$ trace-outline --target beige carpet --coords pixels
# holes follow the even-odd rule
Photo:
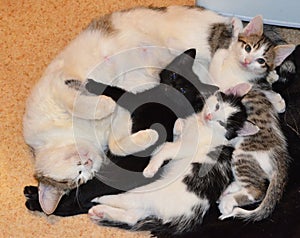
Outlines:
[[[154,0],[150,1],[134,0],[82,0],[78,1],[72,0],[0,0],[0,77],[1,81],[0,88],[1,92],[0,103],[0,202],[1,209],[0,214],[0,238],[5,237],[99,237],[148,237],[148,233],[131,233],[116,229],[103,228],[91,223],[86,215],[64,218],[60,218],[53,216],[48,217],[28,212],[24,205],[23,186],[37,183],[33,178],[33,168],[29,151],[22,138],[22,118],[25,106],[25,101],[33,85],[41,76],[45,68],[49,63],[89,22],[93,18],[117,10],[140,5],[166,6],[171,4],[194,5],[194,0]],[[293,31],[284,28],[282,31],[289,41],[300,44],[299,30]]]
[[[1,92],[0,107],[0,202],[1,209],[0,214],[0,237],[6,238],[11,237],[98,237],[148,237],[147,233],[132,233],[121,230],[100,227],[90,222],[86,215],[65,218],[47,217],[28,212],[24,205],[23,186],[37,183],[33,178],[33,168],[30,154],[22,136],[22,118],[24,111],[26,99],[32,87],[41,76],[45,68],[54,57],[89,23],[92,18],[117,10],[142,5],[166,6],[171,4],[194,5],[194,0],[134,0],[82,0],[78,1],[72,0],[22,0],[1,0],[0,23],[0,77],[1,81],[0,88]]]

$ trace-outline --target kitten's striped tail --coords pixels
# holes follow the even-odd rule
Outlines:
[[[242,208],[238,207],[234,208],[233,212],[230,214],[234,217],[242,218],[242,219],[250,221],[259,221],[266,218],[270,216],[274,210],[277,204],[282,197],[286,183],[287,177],[287,172],[289,160],[289,157],[286,151],[281,151],[281,153],[276,153],[276,155],[274,156],[281,157],[276,159],[278,169],[274,172],[269,184],[265,197],[257,208],[253,210],[246,210]]]

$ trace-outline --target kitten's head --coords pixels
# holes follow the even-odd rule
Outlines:
[[[78,146],[74,144],[58,147],[54,147],[46,149],[37,153],[35,166],[36,172],[35,176],[39,183],[39,201],[43,211],[47,214],[53,213],[63,195],[70,190],[77,187],[92,178],[95,172],[99,170],[101,163],[101,159],[94,148],[86,144],[78,144]]]
[[[237,43],[232,47],[232,49],[239,64],[242,69],[263,77],[267,75],[271,71],[281,64],[285,58],[291,54],[295,48],[295,46],[290,44],[286,45],[275,45],[268,37],[263,34],[263,20],[261,16],[256,16],[248,23],[240,34],[239,34]]]
[[[215,86],[202,83],[198,77],[194,72],[192,68],[194,64],[196,53],[196,49],[189,49],[178,56],[164,69],[160,72],[160,82],[164,84],[168,85],[175,89],[185,96],[197,112],[202,107],[203,103],[203,97],[213,94],[218,88]]]
[[[259,129],[255,126],[252,127],[248,125],[247,126],[248,133],[241,129],[246,128],[247,114],[246,109],[242,102],[243,97],[250,91],[251,85],[246,83],[242,83],[228,89],[225,93],[218,91],[207,99],[202,112],[203,120],[207,125],[215,126],[215,125],[224,127],[226,131],[225,137],[229,140],[234,138],[239,135],[246,135],[255,134]]]

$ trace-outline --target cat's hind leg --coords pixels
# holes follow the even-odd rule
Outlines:
[[[88,214],[91,219],[95,222],[98,223],[102,221],[108,221],[120,223],[125,223],[129,225],[133,225],[137,223],[142,218],[143,212],[144,211],[134,210],[128,210],[116,207],[114,207],[107,205],[101,205],[103,204],[92,207],[89,211]]]

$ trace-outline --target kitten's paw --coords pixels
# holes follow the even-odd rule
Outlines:
[[[92,221],[97,222],[98,222],[105,219],[109,219],[110,218],[107,213],[106,215],[105,208],[107,206],[103,205],[96,205],[98,206],[94,206],[88,211],[88,215]]]
[[[25,186],[23,192],[26,198],[29,199],[38,199],[38,187],[34,186]]]
[[[145,149],[152,145],[157,141],[159,136],[156,130],[151,129],[147,129],[138,132],[134,134],[134,141],[137,145],[145,148]]]
[[[42,213],[42,209],[39,203],[38,196],[38,188],[34,186],[27,186],[25,187],[23,192],[26,198],[25,206],[26,206],[28,210],[35,211],[41,211]]]
[[[223,217],[224,217],[232,213],[233,209],[238,205],[234,197],[230,194],[221,198],[219,203],[218,207]]]
[[[144,177],[148,178],[152,178],[157,172],[160,167],[156,167],[155,165],[149,165],[144,169],[143,173]]]
[[[103,96],[99,96],[99,98],[97,106],[95,113],[95,119],[101,119],[106,117],[110,115],[114,112],[116,105],[116,103],[109,97],[105,96],[101,95]]]
[[[279,79],[279,76],[275,70],[271,71],[270,71],[266,78],[267,81],[271,84],[275,82]]]
[[[285,101],[281,96],[280,94],[272,92],[273,93],[267,93],[266,95],[272,104],[274,108],[278,113],[282,113],[285,112],[286,106]]]
[[[176,120],[174,125],[173,132],[174,137],[174,141],[178,139],[182,135],[184,124],[184,119],[179,118],[179,119]]]

